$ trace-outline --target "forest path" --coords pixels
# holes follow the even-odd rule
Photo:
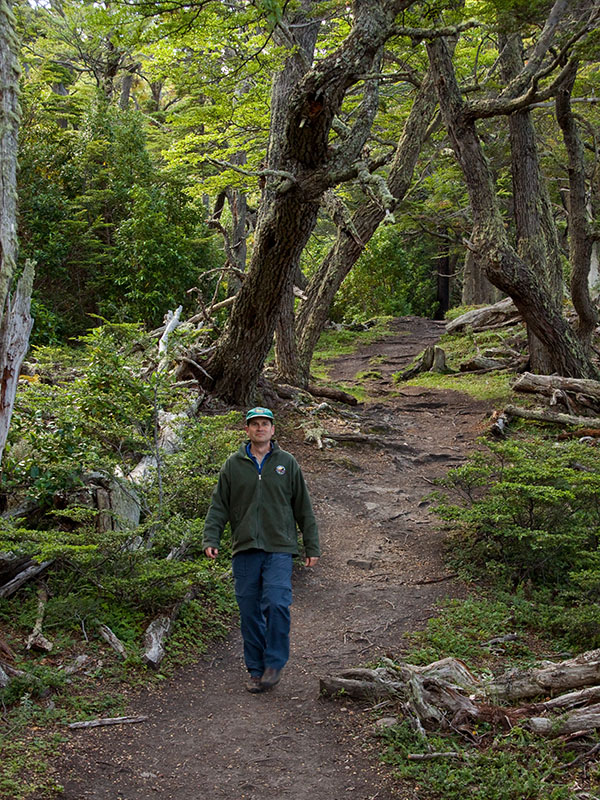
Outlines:
[[[359,408],[347,426],[386,441],[385,445],[352,444],[321,450],[305,442],[299,430],[279,440],[298,457],[310,488],[322,535],[323,557],[315,569],[295,568],[291,659],[277,688],[254,696],[245,691],[240,636],[236,629],[197,664],[184,668],[158,688],[135,696],[128,712],[149,716],[145,723],[73,731],[57,766],[57,778],[64,786],[63,800],[137,800],[156,797],[172,800],[336,800],[390,800],[410,795],[394,786],[389,770],[377,762],[372,718],[365,703],[327,701],[319,696],[319,676],[402,652],[402,633],[422,628],[440,597],[461,595],[464,588],[447,574],[440,555],[441,538],[425,497],[432,489],[431,481],[463,460],[480,430],[488,407],[460,393],[390,385],[390,377],[441,334],[441,323],[405,317],[395,322],[394,335],[334,361],[330,374],[333,380],[352,380],[356,373],[376,369],[383,376],[370,386],[379,398]]]

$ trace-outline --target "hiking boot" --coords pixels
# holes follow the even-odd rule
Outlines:
[[[264,691],[265,689],[261,682],[261,677],[257,676],[250,676],[247,681],[246,686],[246,690],[251,693],[259,693]]]
[[[279,683],[281,676],[281,670],[275,669],[276,668],[267,667],[264,672],[260,680],[260,683],[263,689],[269,689],[273,687]]]

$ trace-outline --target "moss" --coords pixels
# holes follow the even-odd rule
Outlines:
[[[411,380],[401,383],[401,386],[419,386],[440,389],[449,389],[466,393],[478,400],[491,401],[500,404],[510,399],[512,395],[511,382],[514,376],[510,373],[504,372],[492,372],[481,374],[465,373],[446,375],[428,372],[419,375]]]

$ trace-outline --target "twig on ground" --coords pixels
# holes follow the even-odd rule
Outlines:
[[[83,722],[76,722],[68,724],[69,729],[77,729],[122,724],[133,724],[145,721],[149,718],[146,716],[140,716],[136,717],[126,717],[104,718],[100,718]]]

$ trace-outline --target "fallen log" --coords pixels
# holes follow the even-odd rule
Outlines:
[[[582,732],[590,732],[600,728],[600,703],[583,709],[570,712],[559,717],[531,717],[525,725],[534,733],[551,738]]]
[[[8,597],[15,593],[20,587],[32,578],[37,576],[49,567],[53,562],[51,560],[40,563],[35,562],[20,573],[17,576],[7,583],[0,587],[0,598]]]
[[[165,644],[172,629],[172,627],[183,605],[193,599],[196,591],[192,589],[179,601],[175,605],[169,615],[162,615],[158,617],[149,624],[146,630],[144,638],[144,647],[143,660],[147,665],[156,670],[158,669],[165,655]]]
[[[43,620],[48,599],[48,593],[45,587],[42,586],[38,591],[38,610],[35,624],[33,630],[26,643],[26,649],[33,649],[49,652],[53,649],[53,644],[43,636],[42,631]]]
[[[521,316],[513,302],[509,297],[499,302],[490,306],[469,311],[446,324],[446,333],[453,333],[461,331],[468,327],[475,331],[481,331],[498,327],[517,323],[521,320]]]
[[[538,375],[527,372],[525,372],[515,381],[512,388],[516,391],[538,393],[550,396],[557,389],[573,393],[580,393],[600,400],[600,381],[596,381],[589,379],[580,379],[565,377],[554,375]]]
[[[99,627],[99,632],[101,636],[113,649],[120,657],[124,659],[127,658],[127,652],[125,647],[118,637],[113,632],[107,625],[101,624]]]
[[[544,694],[555,693],[587,686],[600,684],[600,648],[558,663],[546,661],[535,667],[528,670],[511,670],[486,685],[486,694],[496,700],[512,702]]]
[[[461,373],[470,372],[476,372],[481,373],[495,371],[506,370],[508,367],[506,363],[497,359],[480,356],[476,356],[459,364],[459,370]]]
[[[580,706],[586,706],[592,703],[600,703],[600,686],[592,686],[562,695],[540,703],[530,704],[527,709],[531,712],[538,713],[562,709],[566,710]]]
[[[313,384],[309,384],[308,389],[309,393],[317,397],[325,397],[353,406],[358,405],[358,400],[352,395],[346,392],[329,387],[324,387]]]
[[[589,417],[585,417],[551,411],[547,409],[543,410],[538,410],[526,409],[518,406],[508,405],[505,409],[505,413],[512,416],[530,420],[542,421],[554,424],[563,425],[600,427],[600,418]]]
[[[332,696],[339,694],[359,699],[394,700],[413,725],[422,730],[433,727],[439,729],[468,725],[481,721],[508,727],[518,722],[539,735],[548,736],[568,735],[578,731],[592,731],[600,728],[600,649],[558,663],[546,662],[525,671],[514,669],[491,681],[478,680],[458,659],[447,659],[422,667],[382,659],[385,666],[372,669],[348,669],[337,675],[322,678],[320,684],[322,693]],[[518,708],[497,705],[546,694],[551,694],[582,686],[586,688],[540,703],[529,704]]]
[[[0,586],[13,578],[25,568],[35,563],[29,556],[16,556],[12,553],[0,553]],[[1,516],[4,518],[13,514],[4,512]]]

